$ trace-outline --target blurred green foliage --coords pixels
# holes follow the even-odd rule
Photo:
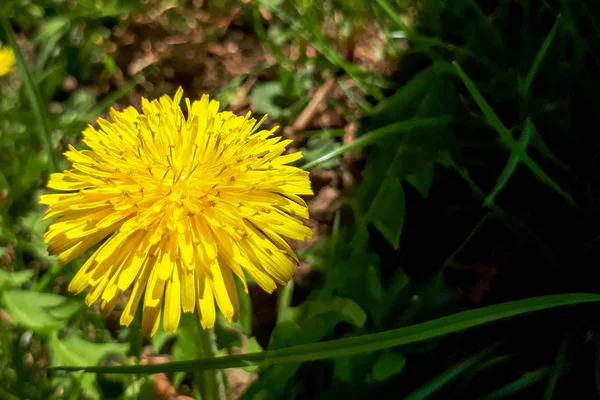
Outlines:
[[[42,239],[47,224],[37,200],[52,169],[49,155],[44,152],[21,70],[0,78],[0,399],[150,398],[153,376],[67,373],[47,369],[55,366],[136,365],[146,344],[157,354],[170,354],[174,361],[203,359],[215,353],[225,357],[243,346],[248,354],[385,331],[439,318],[473,307],[540,295],[574,292],[600,292],[600,281],[597,273],[599,225],[598,134],[597,92],[600,87],[599,5],[592,1],[534,0],[370,1],[257,0],[249,2],[224,1],[195,5],[215,15],[240,6],[241,23],[274,57],[247,76],[224,82],[219,98],[229,105],[241,84],[267,70],[247,93],[257,113],[291,124],[310,101],[315,89],[332,76],[346,96],[343,105],[333,98],[324,100],[359,128],[353,142],[343,143],[344,129],[302,132],[305,168],[339,171],[347,166],[341,155],[361,152],[356,185],[345,192],[329,234],[299,253],[317,278],[303,295],[291,283],[279,293],[277,322],[265,342],[254,328],[257,310],[240,288],[241,316],[232,325],[219,316],[215,330],[217,349],[200,334],[197,318],[186,315],[176,336],[159,330],[150,343],[141,340],[138,319],[128,328],[117,328],[64,289],[79,264],[60,267],[48,253]],[[247,399],[359,398],[394,393],[400,398],[569,398],[572,386],[580,388],[588,399],[600,395],[597,306],[565,312],[551,311],[405,346],[322,361],[280,363],[261,367],[249,362],[243,372],[259,374],[242,396]],[[169,10],[187,2],[9,0],[0,5],[0,18],[8,19],[15,31],[47,122],[52,146],[57,152],[78,141],[81,130],[129,90],[135,82],[100,99],[88,88],[115,75],[120,67],[104,46],[117,22],[157,4]],[[220,370],[169,373],[174,388],[191,387],[195,398],[220,398],[229,376]],[[385,43],[378,57],[394,67],[386,78],[358,63],[350,52],[372,24]],[[484,284],[490,284],[484,298],[473,295]],[[314,49],[315,57],[302,50],[292,57],[289,48],[307,50]],[[68,81],[79,83],[76,89],[67,91]],[[0,31],[2,46],[10,33]],[[185,26],[185,21],[173,19],[170,23]]]

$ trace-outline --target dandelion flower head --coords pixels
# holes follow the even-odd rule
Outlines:
[[[15,64],[16,60],[15,55],[11,47],[0,47],[0,76],[3,76],[9,73],[13,68]]]
[[[151,337],[159,326],[162,312],[164,330],[175,332],[182,312],[197,312],[204,329],[214,326],[217,306],[228,320],[236,320],[239,308],[233,273],[246,285],[245,272],[265,291],[270,292],[289,281],[295,270],[296,256],[283,237],[299,240],[311,239],[313,232],[296,217],[308,218],[307,206],[300,196],[312,194],[307,172],[288,164],[303,157],[299,152],[283,155],[290,141],[274,135],[276,129],[258,130],[264,120],[258,122],[249,115],[239,116],[227,111],[219,112],[219,103],[206,95],[193,102],[186,98],[186,116],[180,105],[183,93],[179,88],[173,99],[166,95],[157,100],[142,99],[142,113],[131,107],[121,112],[111,110],[111,122],[98,118],[98,130],[91,126],[85,130],[83,141],[90,150],[78,150],[70,146],[65,155],[72,165],[69,169],[51,176],[47,187],[66,192],[42,195],[40,202],[49,206],[45,218],[56,218],[49,226],[44,238],[51,254],[58,254],[58,261],[63,264],[75,259],[96,244],[102,242],[80,269],[69,285],[69,290],[76,294],[90,288],[85,301],[89,306],[100,299],[100,312],[105,316],[113,311],[121,295],[131,289],[119,322],[127,327],[132,321],[139,305],[142,301],[142,332]]]

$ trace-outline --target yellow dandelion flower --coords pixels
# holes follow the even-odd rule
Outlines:
[[[9,73],[13,68],[15,64],[16,60],[15,55],[13,51],[10,47],[2,47],[0,50],[0,76],[3,76]]]
[[[182,312],[197,312],[204,328],[213,327],[216,315],[215,303],[228,320],[237,319],[239,307],[233,273],[246,285],[244,270],[268,293],[289,281],[295,269],[296,256],[282,236],[299,240],[311,239],[313,232],[295,217],[309,218],[307,206],[300,196],[312,194],[307,172],[287,164],[301,158],[301,152],[282,155],[290,141],[273,136],[276,129],[258,130],[264,119],[258,123],[251,115],[237,116],[231,112],[219,112],[219,103],[205,95],[198,102],[186,99],[187,119],[180,106],[183,92],[180,88],[173,99],[166,95],[157,100],[142,99],[142,113],[131,106],[122,112],[111,110],[112,122],[99,118],[97,130],[90,125],[84,132],[84,143],[92,150],[77,150],[71,146],[65,154],[73,167],[51,176],[47,187],[69,193],[42,195],[40,202],[49,206],[44,218],[57,218],[48,228],[44,238],[51,254],[58,254],[58,263],[68,263],[97,243],[103,242],[80,269],[69,285],[69,290],[77,294],[90,287],[86,302],[89,306],[100,299],[100,312],[105,316],[113,311],[121,294],[132,287],[129,298],[120,318],[121,325],[130,325],[143,295],[142,327],[144,335],[151,336],[157,331],[162,310],[165,331],[175,332]]]

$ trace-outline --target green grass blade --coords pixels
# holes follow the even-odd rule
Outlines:
[[[467,393],[473,382],[478,375],[498,365],[515,358],[518,354],[504,354],[499,356],[493,357],[480,363],[477,367],[472,369],[467,372],[460,382],[456,388],[455,393],[456,393],[451,399],[460,399],[466,397],[465,393]]]
[[[557,268],[557,257],[555,253],[528,227],[518,218],[510,214],[506,211],[496,204],[490,204],[489,207],[492,212],[492,215],[499,220],[504,221],[509,229],[518,237],[524,236],[524,234],[534,241],[545,256],[547,261],[553,268]],[[486,195],[483,191],[471,177],[466,169],[459,166],[452,161],[451,164],[452,168],[458,173],[476,196],[483,199]]]
[[[485,199],[483,203],[484,206],[488,206],[494,203],[495,198],[505,186],[512,176],[520,160],[519,154],[512,152],[506,165],[497,180],[496,184],[490,193]],[[528,119],[522,134],[517,143],[519,151],[525,152],[531,138],[535,131]]]
[[[290,280],[280,293],[278,304],[277,322],[279,322],[290,319],[289,316],[294,290],[295,285],[293,280]]]
[[[522,377],[504,386],[500,389],[484,397],[482,400],[495,400],[508,398],[512,398],[512,395],[519,391],[528,387],[540,381],[546,377],[550,373],[551,369],[549,366],[546,366],[530,373],[528,373]]]
[[[495,305],[459,313],[411,326],[383,332],[316,343],[294,346],[287,348],[256,353],[227,356],[188,361],[175,362],[156,365],[120,366],[112,367],[94,366],[84,367],[58,367],[54,370],[98,372],[107,373],[136,373],[141,374],[196,371],[250,366],[255,365],[262,366],[280,363],[295,363],[355,355],[423,341],[499,320],[527,313],[551,308],[590,302],[600,302],[600,294],[574,293],[529,298]]]
[[[566,336],[562,341],[554,363],[552,367],[551,372],[550,378],[544,394],[543,400],[552,400],[554,392],[559,379],[562,374],[565,367],[567,355],[568,341]]]
[[[499,344],[494,344],[496,345],[489,346],[469,357],[460,363],[448,369],[436,377],[426,383],[421,387],[406,397],[405,400],[421,400],[425,399],[440,389],[453,379],[479,362],[495,350]]]
[[[55,171],[57,167],[56,155],[52,147],[48,125],[46,117],[45,108],[41,95],[31,76],[22,53],[16,39],[16,35],[9,20],[5,18],[0,18],[0,24],[5,32],[8,43],[12,48],[15,54],[17,67],[23,82],[27,96],[38,125],[38,133],[40,141],[48,158],[51,169]]]
[[[453,117],[434,117],[432,118],[416,118],[391,124],[372,131],[360,136],[355,140],[350,143],[340,146],[328,153],[302,166],[303,169],[308,170],[314,168],[320,164],[347,152],[361,149],[382,139],[395,134],[403,134],[410,133],[413,129],[427,127],[445,126],[457,120]]]
[[[546,37],[534,59],[533,63],[527,75],[520,88],[522,95],[524,95],[528,93],[532,83],[547,52],[555,37],[563,17],[559,14],[556,19],[554,24],[550,32],[547,37]]]
[[[420,295],[421,298],[426,299],[431,298],[436,296],[439,290],[440,281],[442,281],[446,278],[444,273],[447,268],[454,265],[456,257],[461,253],[485,224],[491,216],[491,213],[486,213],[458,247],[446,260],[436,275],[430,280],[425,288]],[[404,325],[419,312],[424,305],[425,301],[419,301],[417,302],[412,302],[403,313],[401,319],[397,322]]]
[[[517,154],[522,162],[526,164],[535,176],[544,183],[553,189],[564,198],[571,205],[576,205],[574,199],[546,174],[543,170],[534,160],[530,158],[524,150],[520,149],[518,144],[504,125],[491,107],[481,95],[475,84],[462,69],[455,60],[453,63],[458,74],[491,126],[496,130],[502,141],[513,153]],[[532,123],[532,129],[535,129]]]

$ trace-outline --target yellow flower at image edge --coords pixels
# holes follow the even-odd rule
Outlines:
[[[265,291],[270,292],[289,281],[294,273],[296,256],[282,236],[298,240],[310,239],[313,232],[295,217],[309,218],[306,204],[299,196],[312,194],[307,172],[288,164],[303,157],[299,152],[282,155],[290,141],[273,136],[276,129],[259,130],[261,123],[252,118],[218,111],[220,103],[205,96],[193,102],[186,98],[187,119],[180,106],[183,93],[180,88],[173,99],[166,95],[152,102],[142,98],[142,114],[131,106],[122,112],[111,110],[111,122],[98,118],[99,130],[89,126],[84,133],[84,143],[92,150],[77,150],[71,146],[65,154],[73,166],[62,173],[52,174],[47,187],[69,193],[42,195],[40,202],[49,206],[44,219],[57,218],[48,228],[44,238],[51,254],[58,254],[58,261],[64,264],[74,259],[99,242],[103,242],[84,264],[70,283],[69,290],[77,294],[90,287],[85,301],[89,306],[100,299],[100,311],[105,316],[113,311],[121,294],[132,288],[119,322],[127,327],[132,321],[139,303],[143,301],[142,327],[144,335],[151,336],[157,331],[162,310],[164,330],[173,332],[177,329],[182,312],[197,311],[203,328],[213,327],[216,315],[215,303],[229,321],[237,318],[239,307],[233,273],[246,285],[244,270]]]
[[[0,50],[0,76],[3,76],[9,73],[13,68],[15,64],[16,60],[15,55],[13,51],[10,47],[2,47]]]

